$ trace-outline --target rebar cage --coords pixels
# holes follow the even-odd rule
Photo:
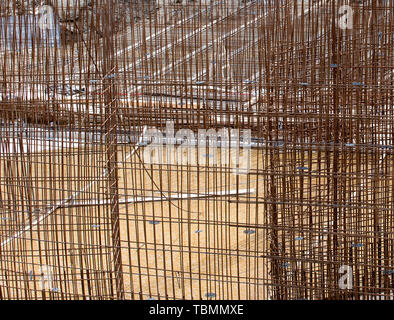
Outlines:
[[[393,299],[394,271],[394,170],[393,147],[394,105],[393,0],[336,1],[332,0],[197,1],[111,0],[12,0],[0,3],[0,241],[0,299],[388,299]]]

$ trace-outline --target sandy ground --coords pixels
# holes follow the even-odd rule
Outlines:
[[[370,177],[375,162],[372,158],[358,166],[355,157],[340,158],[338,163],[348,163],[341,170],[340,187],[345,197],[338,200],[343,206],[340,213],[337,254],[333,254],[333,207],[328,205],[332,183],[327,180],[330,175],[326,164],[333,159],[317,153],[278,153],[271,159],[266,150],[252,150],[251,172],[235,176],[226,165],[217,166],[213,165],[195,167],[143,165],[140,160],[144,148],[130,156],[133,148],[124,146],[118,153],[119,199],[138,197],[146,200],[119,205],[119,216],[123,285],[125,298],[148,299],[266,299],[272,297],[277,281],[282,285],[281,295],[301,298],[305,297],[297,286],[306,286],[314,289],[307,298],[319,297],[321,286],[332,272],[331,268],[340,264],[337,257],[348,258],[346,253],[352,252],[353,262],[362,266],[376,264],[377,257],[373,258],[373,213],[377,210],[382,230],[390,230],[392,222],[386,220],[391,212],[390,191],[392,187],[390,173],[386,172],[375,180]],[[25,227],[25,232],[2,246],[1,273],[2,297],[45,298],[110,298],[114,296],[114,249],[112,244],[111,205],[89,206],[77,205],[82,202],[107,199],[108,177],[103,175],[105,150],[98,148],[30,155],[30,159],[13,158],[1,161],[1,236],[2,244]],[[246,194],[226,196],[168,200],[181,194],[196,195],[248,190]],[[374,183],[380,188],[380,198],[368,204],[373,195],[371,189]],[[271,188],[271,174],[275,173],[276,197]],[[275,222],[272,202],[276,202],[277,228],[271,228]],[[392,233],[385,233],[386,245],[392,243]],[[72,206],[51,211],[54,206]],[[212,154],[206,154],[207,161],[213,161]],[[154,202],[149,201],[149,197],[162,199]],[[74,201],[64,201],[74,194]],[[85,192],[75,193],[85,188]]]

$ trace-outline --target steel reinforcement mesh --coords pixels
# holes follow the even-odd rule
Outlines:
[[[394,159],[393,155],[394,101],[394,0],[337,1],[333,0],[196,1],[110,0],[49,0],[43,3],[32,0],[11,0],[0,5],[0,299],[371,299],[394,299]]]

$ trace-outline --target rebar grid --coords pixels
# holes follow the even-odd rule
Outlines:
[[[51,0],[45,7],[33,0],[21,1],[13,0],[0,5],[0,94],[0,299],[393,299],[394,269],[393,199],[394,57],[394,2],[390,0],[338,1],[331,0],[179,1]],[[145,135],[154,128],[166,133],[163,139],[165,147],[171,146],[168,125],[175,131],[188,129],[195,134],[200,130],[238,129],[251,131],[250,169],[246,172],[238,172],[224,149],[192,148],[198,159],[195,163],[147,163],[144,155],[151,142]],[[352,24],[343,29],[339,24],[345,4],[353,9]],[[179,146],[167,149],[166,160],[172,158]],[[239,146],[249,144],[244,139],[236,138]],[[352,274],[343,288],[341,279]]]

